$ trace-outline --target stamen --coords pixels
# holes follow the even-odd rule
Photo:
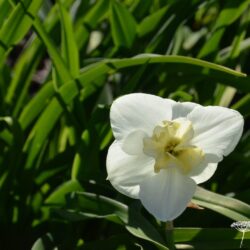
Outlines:
[[[193,135],[193,130],[191,122],[187,120],[180,120],[178,121],[162,121],[163,126],[157,126],[154,128],[152,136],[147,138],[144,138],[143,143],[144,146],[143,151],[145,154],[155,158],[155,164],[154,169],[155,173],[159,173],[161,169],[166,169],[171,166],[179,167],[183,174],[187,174],[195,167],[199,165],[204,158],[204,152],[199,148],[188,144]]]

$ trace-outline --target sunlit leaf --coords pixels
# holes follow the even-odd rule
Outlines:
[[[130,48],[135,38],[136,32],[136,22],[131,14],[126,8],[124,5],[114,0],[113,0],[111,1],[110,2],[110,16],[112,35],[115,45],[119,47],[122,46]]]
[[[212,192],[201,188],[198,188],[193,199],[194,203],[217,212],[231,219],[239,221],[240,220],[247,220],[250,216],[250,206],[247,204],[236,199],[218,194]]]

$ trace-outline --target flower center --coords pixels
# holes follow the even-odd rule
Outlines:
[[[163,126],[156,126],[151,137],[147,137],[143,139],[143,152],[147,155],[153,157],[155,160],[154,170],[156,174],[162,169],[167,169],[168,167],[175,166],[179,167],[184,174],[188,174],[191,170],[199,165],[203,161],[204,157],[204,153],[199,147],[193,146],[189,143],[193,136],[194,132],[191,122],[185,119],[180,119],[172,121],[163,121]]]

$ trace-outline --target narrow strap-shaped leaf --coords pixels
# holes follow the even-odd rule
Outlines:
[[[11,46],[17,43],[23,38],[30,28],[33,22],[34,17],[37,13],[42,3],[42,0],[37,0],[35,1],[28,1],[28,3],[24,3],[23,1],[19,1],[19,2],[15,7],[2,27],[0,31],[0,65],[2,61],[3,62]]]
[[[34,37],[34,39],[30,39],[30,45],[25,48],[22,54],[18,58],[14,68],[15,73],[9,85],[7,93],[5,96],[5,102],[11,104],[15,101],[17,101],[17,105],[15,105],[14,110],[15,115],[18,114],[22,106],[23,99],[26,99],[27,90],[30,85],[31,81],[31,77],[40,59],[44,54],[46,50],[44,45],[42,41],[41,41],[39,37]],[[44,26],[49,36],[53,38],[53,31],[58,24],[59,19],[58,10],[58,6],[54,5],[51,9],[46,19],[45,18]],[[64,2],[65,8],[70,6],[72,0]]]
[[[84,89],[83,96],[85,98],[98,89],[104,84],[102,83],[95,84],[95,79],[115,69],[120,69],[144,64],[157,63],[168,63],[167,71],[171,72],[172,70],[176,70],[176,65],[181,64],[186,66],[182,68],[183,72],[189,74],[192,69],[199,69],[200,74],[204,74],[214,80],[237,84],[241,78],[245,79],[244,74],[225,67],[204,61],[187,57],[177,56],[168,56],[152,55],[145,54],[133,58],[125,59],[115,59],[105,60],[85,68],[78,79]],[[30,149],[27,162],[27,167],[31,167],[44,142],[59,118],[63,110],[61,105],[55,97],[52,100],[39,119],[30,134],[26,143],[25,150]],[[65,104],[70,104],[79,92],[78,84],[73,81],[63,86],[57,91]],[[236,78],[238,81],[234,83]],[[49,119],[50,123],[47,122]]]
[[[136,35],[136,27],[137,25],[135,20],[131,13],[128,11],[124,5],[114,0],[110,1],[110,19],[111,25],[112,35],[114,42],[117,47],[125,47],[129,48],[131,47]]]
[[[56,48],[46,31],[41,22],[37,17],[33,23],[33,28],[34,26],[35,30],[39,36],[42,40],[47,49],[52,61],[53,61],[55,67],[60,78],[63,83],[66,83],[72,80],[72,77],[66,65],[59,54]]]
[[[75,31],[76,29],[75,35],[77,43],[79,47],[79,49],[84,46],[88,42],[90,31],[89,29],[95,29],[99,22],[104,18],[108,11],[109,7],[109,0],[99,0],[94,3],[94,4],[86,14],[76,20]]]
[[[124,68],[131,67],[144,64],[148,64],[163,63],[167,65],[166,70],[169,74],[177,74],[182,71],[183,75],[196,75],[198,74],[206,76],[206,78],[210,78],[214,83],[220,82],[226,85],[230,85],[238,88],[243,91],[249,91],[250,87],[246,83],[249,81],[245,74],[217,64],[212,63],[202,60],[189,57],[179,56],[167,56],[152,54],[142,54],[135,57],[122,59],[107,59],[95,64],[93,64],[83,69],[82,68],[82,73],[78,78],[81,83],[85,85],[99,75],[103,74]],[[180,65],[180,67],[176,66]]]
[[[82,18],[82,21],[80,17],[79,23],[80,22],[81,22],[88,25],[89,27],[94,28],[95,28],[99,20],[105,15],[108,10],[109,4],[109,0],[98,0],[94,5]]]
[[[19,123],[23,130],[25,130],[34,120],[41,112],[46,106],[46,105],[50,100],[53,95],[54,95],[55,91],[53,87],[52,82],[47,82],[43,87],[24,108],[19,118]]]
[[[164,6],[164,7],[160,9],[152,14],[144,18],[138,26],[138,34],[140,37],[145,35],[152,31],[154,31],[161,20],[164,16],[169,7],[168,6]]]
[[[159,248],[157,249],[165,250],[169,249],[164,245],[164,241],[161,236],[151,224],[134,208],[130,207],[113,199],[104,196],[91,193],[83,192],[76,192],[69,197],[67,201],[70,210],[58,211],[62,216],[68,216],[74,219],[79,220],[89,218],[105,218],[110,219],[112,215],[116,215],[118,217],[129,232],[136,237],[140,238],[153,243]],[[75,208],[78,211],[74,211]]]
[[[218,46],[221,39],[227,27],[240,17],[241,15],[246,9],[250,1],[248,0],[237,2],[233,0],[231,0],[226,2],[224,7],[221,11],[219,16],[214,26],[213,31],[207,42],[205,43],[200,52],[198,56],[200,58],[204,58],[214,53],[218,50]]]
[[[16,116],[22,108],[24,99],[27,97],[27,93],[34,73],[43,53],[39,51],[37,51],[35,47],[30,47],[29,49],[25,50],[19,58],[15,65],[14,70],[15,73],[11,81],[5,98],[5,102],[12,106],[14,103],[14,106],[13,110],[14,116]]]
[[[5,18],[7,18],[8,17],[10,12],[12,9],[12,7],[9,1],[2,0],[1,2],[0,0],[0,8],[1,12],[0,19],[0,27],[1,27],[5,20]]]
[[[198,187],[193,200],[194,202],[195,203],[203,207],[208,208],[225,216],[234,220],[240,221],[241,220],[248,220],[250,217],[250,206],[247,204],[243,202],[233,198],[222,195],[206,190],[202,188]]]
[[[79,73],[79,59],[78,50],[73,29],[72,21],[68,11],[66,9],[61,3],[59,0],[58,3],[60,12],[62,36],[62,54],[66,64],[67,64],[73,77],[77,77]]]
[[[241,98],[241,99],[231,106],[231,108],[238,110],[238,111],[246,116],[249,116],[250,114],[249,106],[250,104],[250,94],[246,94],[245,96]]]
[[[229,224],[227,228],[175,228],[174,232],[174,236],[176,244],[178,250],[178,246],[182,245],[182,247],[185,242],[188,245],[192,245],[196,249],[203,250],[208,249],[212,249],[225,250],[229,249],[233,250],[239,248],[241,239],[243,234],[235,229],[229,228],[230,226]],[[249,246],[250,240],[250,232],[245,234],[244,241],[244,245],[245,247]]]
[[[63,107],[56,97],[52,98],[52,99],[47,107],[40,117],[35,125],[31,131],[24,147],[24,150],[29,152],[26,164],[26,168],[31,168],[39,152],[47,137],[51,131],[58,120],[60,116],[63,111]],[[75,82],[71,82],[62,86],[59,91],[60,96],[62,97],[65,104],[70,103],[79,92],[78,86]]]

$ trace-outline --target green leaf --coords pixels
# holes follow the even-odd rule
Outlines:
[[[94,80],[96,76],[108,73],[112,73],[116,70],[124,68],[131,67],[139,65],[149,64],[164,63],[166,66],[165,73],[173,74],[177,77],[181,73],[185,79],[185,83],[188,83],[187,77],[192,76],[197,76],[197,74],[205,76],[207,79],[211,79],[215,83],[220,82],[229,85],[233,86],[244,91],[250,91],[250,87],[246,84],[248,81],[245,74],[220,65],[197,59],[189,57],[179,56],[165,56],[153,54],[142,54],[135,57],[123,59],[107,59],[95,64],[90,65],[82,70],[82,74],[78,78],[81,83],[86,85],[90,82]]]
[[[143,36],[155,30],[157,27],[159,23],[164,16],[169,7],[170,6],[165,6],[152,14],[144,18],[138,26],[138,33],[139,37]]]
[[[242,233],[237,231],[236,229],[226,228],[175,228],[174,233],[174,238],[177,247],[179,243],[188,243],[188,245],[192,245],[195,249],[203,250],[210,249],[219,249],[223,250],[230,249],[239,249],[240,243],[242,237]],[[244,238],[244,242],[243,246],[245,247],[250,246],[250,232],[245,234]],[[230,225],[227,226],[230,227]]]
[[[101,240],[97,240],[90,242],[88,242],[84,243],[82,247],[77,248],[77,250],[94,250],[92,249],[99,250],[105,249],[120,250],[136,250],[143,249],[138,247],[138,243],[133,242],[128,235],[122,234],[124,235],[117,235],[113,236],[110,238]]]
[[[69,68],[72,76],[77,77],[79,73],[79,61],[78,50],[77,46],[74,32],[71,18],[68,12],[64,6],[62,5],[60,1],[58,1],[59,8],[60,12],[62,31],[62,54],[65,62]]]
[[[136,237],[149,241],[156,245],[160,249],[165,250],[169,249],[163,244],[165,244],[163,240],[159,234],[156,230],[135,208],[131,207],[128,208],[126,205],[121,203],[117,201],[104,196],[90,193],[85,193],[78,192],[72,194],[68,201],[68,206],[71,208],[67,210],[58,210],[57,213],[63,217],[67,218],[71,218],[73,221],[78,220],[83,220],[87,218],[106,218],[110,220],[114,220],[113,216],[116,215],[121,221],[129,232]]]
[[[19,118],[19,122],[23,130],[24,129],[25,130],[34,120],[42,111],[46,106],[55,92],[53,87],[52,82],[47,82],[43,87],[37,94],[36,96],[32,98],[30,102],[25,106]]]
[[[88,11],[78,19],[77,18],[75,28],[76,32],[76,35],[75,33],[77,43],[79,47],[80,48],[86,46],[86,45],[89,40],[89,35],[92,29],[97,29],[97,25],[105,18],[109,8],[109,0],[97,0],[90,9],[89,11]]]
[[[242,1],[238,3],[233,0],[226,2],[224,7],[221,11],[219,16],[214,26],[212,34],[202,48],[198,56],[200,58],[204,58],[218,51],[218,47],[221,39],[227,27],[238,19],[246,9],[250,1],[248,0]]]
[[[11,46],[17,43],[23,38],[30,28],[33,22],[33,18],[37,13],[42,3],[42,0],[38,0],[34,1],[29,1],[29,3],[24,4],[24,2],[20,1],[15,7],[4,24],[1,28],[0,33],[0,58],[1,58],[0,62],[0,66],[1,64],[5,58],[10,47]]]
[[[82,191],[83,189],[79,182],[76,180],[69,180],[69,181],[64,183],[60,186],[45,200],[45,204],[48,205],[55,205],[60,206],[65,204],[66,202],[66,194],[67,194],[74,191]]]
[[[102,179],[104,179],[102,174],[101,174],[99,169],[97,168],[98,164],[99,156],[99,150],[98,137],[94,128],[95,127],[92,128],[88,128],[90,129],[84,131],[81,137],[81,139],[77,146],[77,152],[74,158],[74,160],[71,173],[71,178],[74,179],[83,180],[87,180],[92,177],[90,176],[95,176],[95,180],[99,181]]]
[[[14,70],[15,73],[12,79],[8,88],[7,94],[5,98],[6,103],[7,103],[12,106],[13,104],[14,108],[13,112],[15,116],[16,116],[23,107],[23,103],[28,94],[29,87],[32,80],[32,77],[36,69],[41,58],[40,50],[39,53],[34,46],[27,48],[21,55],[15,65]]]
[[[72,77],[66,65],[59,54],[56,48],[41,22],[37,17],[33,23],[33,26],[35,29],[37,33],[42,40],[47,49],[52,61],[53,61],[55,67],[62,83],[67,83],[71,81],[72,79]]]
[[[83,18],[83,23],[92,28],[92,29],[96,27],[98,22],[102,19],[108,10],[109,4],[109,0],[98,0],[94,5],[86,14]]]
[[[63,108],[57,97],[52,98],[52,99],[47,107],[40,117],[30,133],[25,145],[24,150],[29,152],[26,164],[26,168],[30,168],[34,167],[34,161],[39,153],[42,146],[59,118],[63,110]],[[70,103],[73,99],[78,93],[78,85],[74,82],[72,83],[66,84],[61,87],[59,92],[63,99],[66,104]]]
[[[182,71],[186,82],[186,73],[188,77],[192,72],[194,75],[198,74],[206,76],[208,78],[213,79],[214,83],[218,81],[235,86],[239,87],[250,89],[243,81],[241,85],[241,78],[245,79],[244,74],[222,66],[197,59],[189,58],[191,57],[175,56],[164,56],[149,54],[144,54],[136,57],[125,59],[116,59],[104,60],[98,63],[89,66],[83,69],[78,79],[84,89],[83,94],[84,99],[94,92],[103,85],[103,82],[98,82],[95,84],[96,79],[103,75],[120,69],[139,65],[148,64],[163,63],[167,65],[166,72],[178,74]],[[27,168],[32,167],[33,163],[42,146],[62,113],[63,109],[57,98],[53,98],[46,109],[41,116],[34,127],[29,136],[25,146],[25,151],[29,151],[28,159],[26,164]],[[73,81],[61,87],[58,92],[65,105],[70,104],[79,93],[79,87],[77,83]]]
[[[66,148],[68,149],[64,151],[59,153],[53,158],[48,161],[45,162],[40,170],[39,168],[39,173],[36,175],[35,182],[38,186],[42,186],[43,184],[47,183],[51,180],[57,176],[62,174],[63,175],[70,165],[71,165],[73,156],[75,152],[76,151],[72,148]]]
[[[104,174],[100,172],[100,165],[99,156],[100,152],[99,151],[101,146],[106,143],[109,143],[112,137],[112,133],[106,133],[110,131],[110,126],[108,121],[109,113],[109,108],[105,108],[101,106],[97,106],[97,108],[92,112],[91,117],[87,123],[86,128],[83,132],[79,141],[77,145],[77,152],[75,156],[72,168],[71,175],[73,179],[83,180],[87,180],[93,178],[97,182],[101,181],[105,179]],[[104,129],[104,133],[102,133],[102,129]],[[104,141],[101,140],[104,136]]]
[[[206,190],[202,188],[198,187],[193,199],[193,202],[203,207],[208,208],[225,216],[234,220],[238,221],[243,220],[247,220],[250,216],[250,206],[247,204],[236,199],[222,195]]]
[[[189,16],[190,16],[196,11],[200,1],[194,0],[193,1],[187,0],[182,0],[180,8],[180,1],[173,1],[167,10],[165,14],[165,18],[163,18],[163,22],[160,22],[160,27],[155,30],[151,36],[146,48],[145,47],[144,52],[151,53],[155,52],[165,54],[171,54],[172,47],[175,36],[176,31],[182,24],[187,22]]]
[[[131,13],[129,12],[125,6],[117,1],[113,0],[110,3],[110,19],[112,35],[114,42],[117,47],[123,47],[130,48],[132,45],[136,35],[136,27],[137,25],[135,20]]]
[[[249,116],[250,114],[249,106],[250,104],[250,94],[247,94],[243,97],[233,105],[231,107],[232,109],[236,109],[237,110],[245,116]]]
[[[230,52],[233,50],[234,46],[232,45],[225,48],[220,51],[219,52],[217,57],[216,60],[218,63],[222,64],[226,61],[228,60],[231,55]],[[245,52],[250,48],[250,38],[246,38],[246,39],[240,42],[238,49],[236,52],[237,53],[241,55]]]
[[[15,106],[15,116],[19,111],[23,101],[27,96],[28,89],[31,82],[31,78],[33,75],[37,65],[46,52],[46,48],[38,36],[31,38],[29,42],[29,46],[25,46],[24,50],[21,55],[17,59],[14,69],[15,73],[8,88],[7,96],[5,96],[6,102],[12,104],[18,102],[18,105]],[[46,18],[44,25],[47,32],[50,37],[54,37],[54,30],[57,28],[58,24],[57,6],[56,5],[52,7],[50,12]],[[72,0],[66,2],[68,6]]]
[[[1,2],[0,0],[0,7],[1,11],[0,20],[0,27],[2,26],[5,20],[9,15],[9,14],[12,9],[12,7],[9,1],[2,0]]]

